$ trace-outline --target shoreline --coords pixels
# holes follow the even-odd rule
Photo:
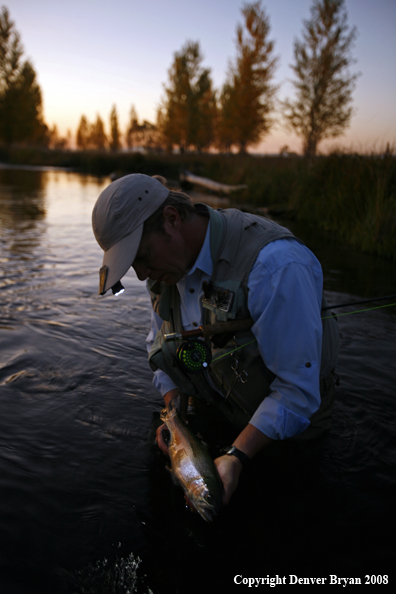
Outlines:
[[[279,216],[308,224],[320,229],[323,233],[361,251],[396,261],[396,156],[392,152],[379,155],[333,154],[308,160],[296,155],[284,156],[260,156],[249,154],[196,154],[190,153],[174,155],[159,153],[144,154],[138,153],[99,151],[65,151],[29,148],[12,148],[7,151],[3,147],[0,151],[0,168],[29,169],[45,171],[59,170],[103,177],[118,177],[130,173],[160,174],[167,178],[169,186],[181,186],[188,193],[199,196],[199,200],[214,198],[217,207],[232,206],[271,216]],[[246,185],[248,189],[236,191],[229,199],[228,205],[224,196],[214,194],[187,184],[180,184],[179,175],[184,168],[193,173],[225,184],[236,185]]]

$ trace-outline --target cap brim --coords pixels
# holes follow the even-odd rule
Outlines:
[[[103,266],[106,265],[108,269],[104,290],[105,292],[117,283],[127,272],[131,266],[136,256],[141,240],[143,229],[143,223],[131,233],[118,242],[105,252],[103,260]]]

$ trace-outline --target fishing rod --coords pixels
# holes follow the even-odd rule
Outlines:
[[[176,358],[178,365],[185,371],[192,373],[201,372],[208,368],[212,360],[212,354],[208,346],[204,342],[194,339],[201,338],[213,337],[217,335],[223,335],[224,338],[238,331],[248,330],[253,326],[254,322],[250,317],[245,319],[234,320],[212,324],[203,325],[193,330],[165,334],[164,338],[166,342],[173,341],[183,341],[179,348],[177,349]],[[369,299],[328,306],[321,310],[324,311],[348,306],[364,304],[389,299],[396,298],[396,294],[373,299]],[[396,305],[396,302],[363,310],[359,310],[338,315],[347,315]],[[236,348],[232,351],[219,356],[215,361],[257,341],[253,340]],[[323,315],[321,319],[327,319]]]
[[[247,319],[235,320],[206,325],[201,325],[197,329],[167,334],[163,335],[166,342],[201,337],[206,338],[218,334],[241,331],[250,329],[254,322],[251,318],[245,318]],[[379,301],[396,298],[396,294],[387,296],[339,304],[324,307],[321,311],[324,311],[344,307],[364,304]],[[369,308],[373,310],[377,308]],[[359,310],[362,311],[369,311],[367,310]],[[348,312],[351,313],[358,313],[356,312]],[[391,305],[396,305],[396,304],[388,304]]]

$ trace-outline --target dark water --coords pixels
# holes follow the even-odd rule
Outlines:
[[[162,402],[151,384],[151,373],[146,362],[145,338],[149,321],[149,305],[144,286],[130,272],[121,298],[96,296],[101,254],[92,234],[90,220],[92,205],[108,180],[57,171],[0,169],[0,239],[1,253],[0,304],[0,594],[112,592],[168,593],[250,591],[245,585],[234,585],[234,576],[253,577],[279,576],[328,577],[331,573],[342,577],[391,576],[394,570],[396,428],[395,411],[396,307],[339,317],[341,352],[338,371],[342,381],[338,390],[331,433],[313,451],[277,450],[247,471],[233,500],[211,526],[185,509],[181,492],[172,485],[164,469],[165,461],[152,441]],[[304,228],[298,232],[323,263],[327,301],[334,303],[396,293],[395,268],[391,262],[354,253]]]

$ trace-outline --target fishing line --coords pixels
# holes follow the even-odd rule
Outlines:
[[[359,313],[378,309],[387,307],[394,306],[396,305],[396,303],[390,303],[392,304],[387,304],[364,309],[362,310],[356,310],[352,312],[348,312],[337,314],[337,317],[341,316],[350,315],[357,313]],[[320,319],[329,319],[334,316],[328,316],[327,317],[323,317]],[[353,305],[351,304],[346,304],[343,306],[349,305]],[[329,308],[323,308],[326,309],[331,309]],[[340,306],[339,306],[337,307],[342,307]]]
[[[396,303],[390,303],[392,304],[387,304],[364,309],[362,310],[356,310],[352,312],[347,312],[336,315],[338,316],[344,316],[378,309],[392,306],[396,306]],[[240,346],[235,348],[235,349],[224,354],[219,356],[212,360],[212,363],[239,350],[257,341],[257,338],[251,341]],[[344,307],[349,305],[353,305],[357,303],[364,303],[362,302],[354,302],[356,303],[351,303],[330,307],[323,308],[323,310],[333,309],[336,307]],[[375,299],[365,300],[364,302],[368,302],[377,301],[386,298],[381,298],[379,299]],[[328,316],[326,317],[321,317],[322,320],[329,319],[335,316]],[[396,296],[391,296],[396,298]]]
[[[331,305],[326,307],[322,309],[322,311],[343,307],[357,305],[373,302],[385,300],[392,299],[396,298],[396,295],[388,295],[390,296],[385,296],[376,298],[372,298],[364,300],[354,301],[356,302],[350,302],[342,304]],[[368,311],[366,310],[359,310],[362,311]]]

